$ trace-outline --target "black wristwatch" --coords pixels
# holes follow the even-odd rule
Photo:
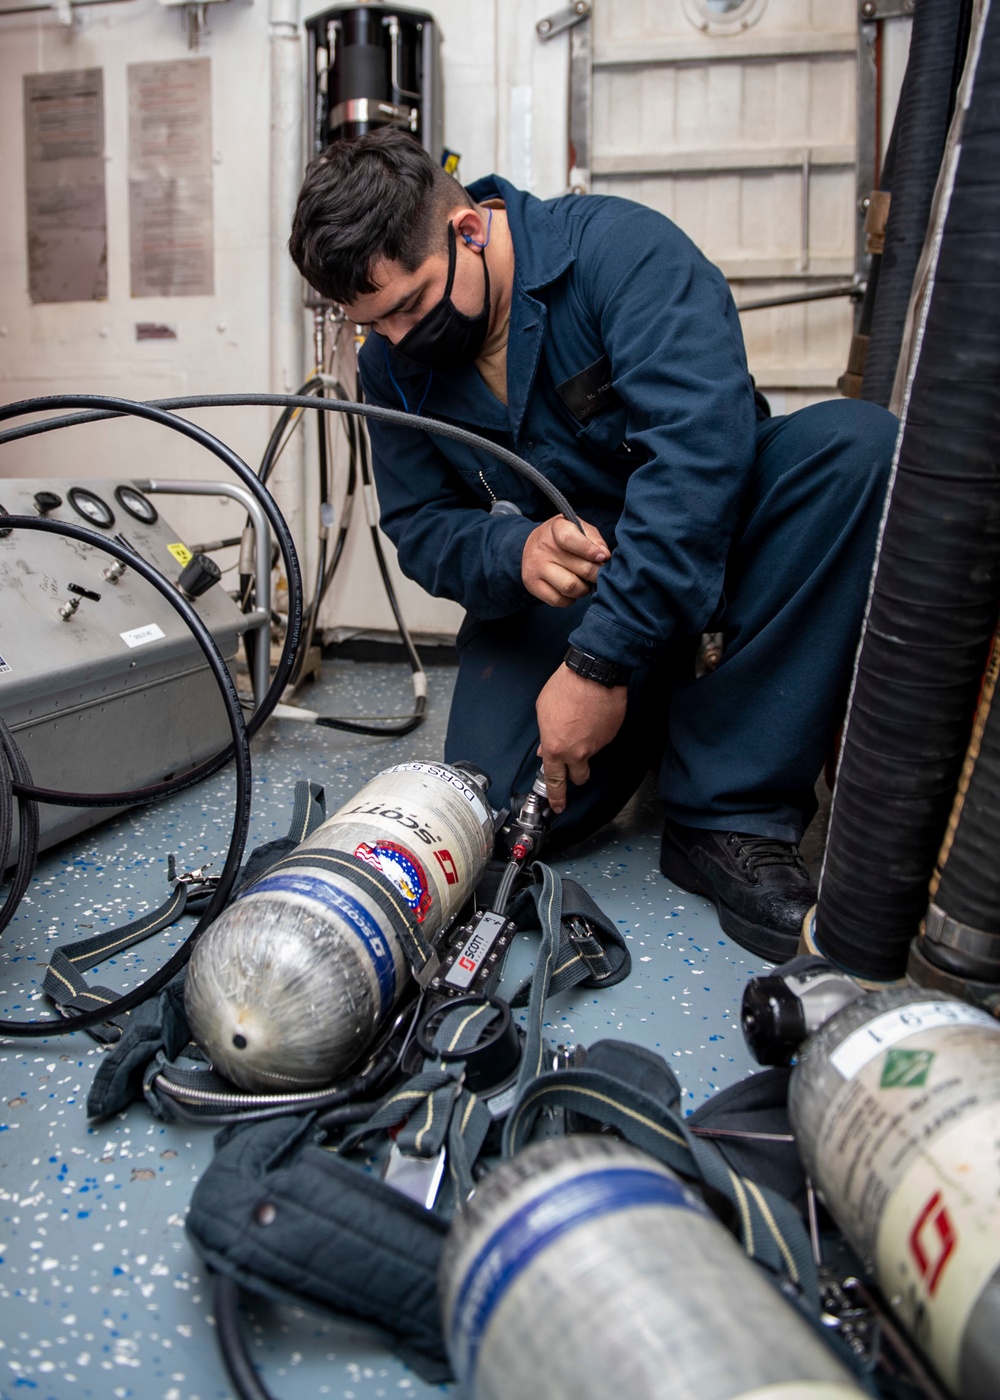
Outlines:
[[[631,668],[598,657],[571,645],[565,654],[564,661],[565,665],[582,677],[593,681],[607,688],[613,688],[627,683],[631,675]]]

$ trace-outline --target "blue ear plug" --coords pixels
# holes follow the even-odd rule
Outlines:
[[[487,209],[487,234],[486,239],[482,242],[476,240],[470,235],[466,233],[462,234],[463,243],[482,249],[489,245],[492,220],[492,208]]]

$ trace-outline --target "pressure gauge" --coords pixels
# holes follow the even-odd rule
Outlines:
[[[125,485],[121,485],[115,488],[115,498],[125,511],[140,522],[147,525],[153,525],[158,520],[158,513],[151,501],[136,488]]]
[[[70,488],[67,494],[70,503],[76,512],[88,522],[101,528],[111,528],[114,524],[114,514],[103,499],[90,490],[78,486]]]

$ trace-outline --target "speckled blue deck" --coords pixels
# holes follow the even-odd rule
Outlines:
[[[0,1045],[0,1397],[42,1400],[212,1400],[232,1394],[217,1352],[204,1272],[182,1229],[190,1192],[212,1155],[212,1128],[160,1124],[139,1104],[110,1122],[88,1123],[84,1104],[101,1049],[83,1032]],[[581,881],[630,940],[632,977],[603,994],[590,991],[553,1000],[546,1023],[552,1041],[586,1045],[609,1035],[632,1039],[661,1051],[680,1077],[689,1110],[754,1068],[738,1028],[741,988],[761,963],[725,938],[709,902],[671,887],[657,870],[659,815],[655,793],[643,790],[614,824],[554,864]],[[230,827],[232,781],[223,773],[194,792],[109,822],[43,855],[34,884],[6,936],[0,980],[0,1016],[25,1020],[44,1014],[40,986],[51,946],[127,921],[165,898],[167,855],[176,852],[179,866],[222,865]],[[285,834],[299,777],[323,781],[330,813],[384,766],[410,758],[439,758],[453,673],[447,666],[430,668],[430,719],[414,734],[394,741],[367,739],[283,721],[272,722],[254,746],[253,844]],[[326,1396],[349,1400],[449,1393],[449,1387],[429,1387],[367,1334],[320,1315],[261,1304],[249,1315],[254,1354],[278,1400]],[[409,707],[409,675],[401,665],[327,663],[322,684],[306,692],[302,703],[340,714],[399,713]],[[125,991],[161,963],[182,937],[173,930],[102,966],[88,978]],[[532,939],[514,949],[511,974],[526,966],[534,950]],[[112,787],[114,774],[95,774],[95,787]]]

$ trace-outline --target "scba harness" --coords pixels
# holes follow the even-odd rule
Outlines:
[[[216,1278],[220,1344],[240,1395],[265,1395],[242,1346],[237,1307],[240,1290],[285,1302],[314,1305],[379,1331],[396,1353],[430,1382],[451,1378],[438,1301],[438,1267],[451,1218],[494,1164],[513,1157],[536,1136],[610,1131],[668,1166],[698,1191],[769,1277],[810,1316],[819,1310],[816,1271],[806,1231],[793,1201],[804,1202],[805,1183],[784,1110],[788,1071],[767,1070],[716,1096],[688,1119],[680,1113],[680,1085],[663,1059],[639,1047],[612,1040],[553,1054],[542,1033],[547,998],[572,986],[607,987],[627,976],[631,965],[624,938],[582,889],[536,861],[505,907],[510,928],[540,937],[534,972],[505,1003],[494,995],[501,971],[499,963],[471,995],[449,995],[420,984],[350,1079],[312,1094],[244,1095],[195,1058],[184,1010],[182,976],[129,1016],[119,1042],[103,1057],[87,1106],[95,1117],[116,1113],[141,1094],[159,1117],[230,1123],[217,1139],[217,1154],[195,1190],[187,1223],[188,1235]],[[291,835],[254,853],[244,870],[239,889],[288,858],[325,815],[321,791],[300,787]],[[458,918],[459,931],[433,951],[442,969],[454,964],[473,921]],[[475,893],[479,905],[491,906],[500,874],[494,866]],[[515,1026],[509,1006],[524,1008],[523,1027]]]

